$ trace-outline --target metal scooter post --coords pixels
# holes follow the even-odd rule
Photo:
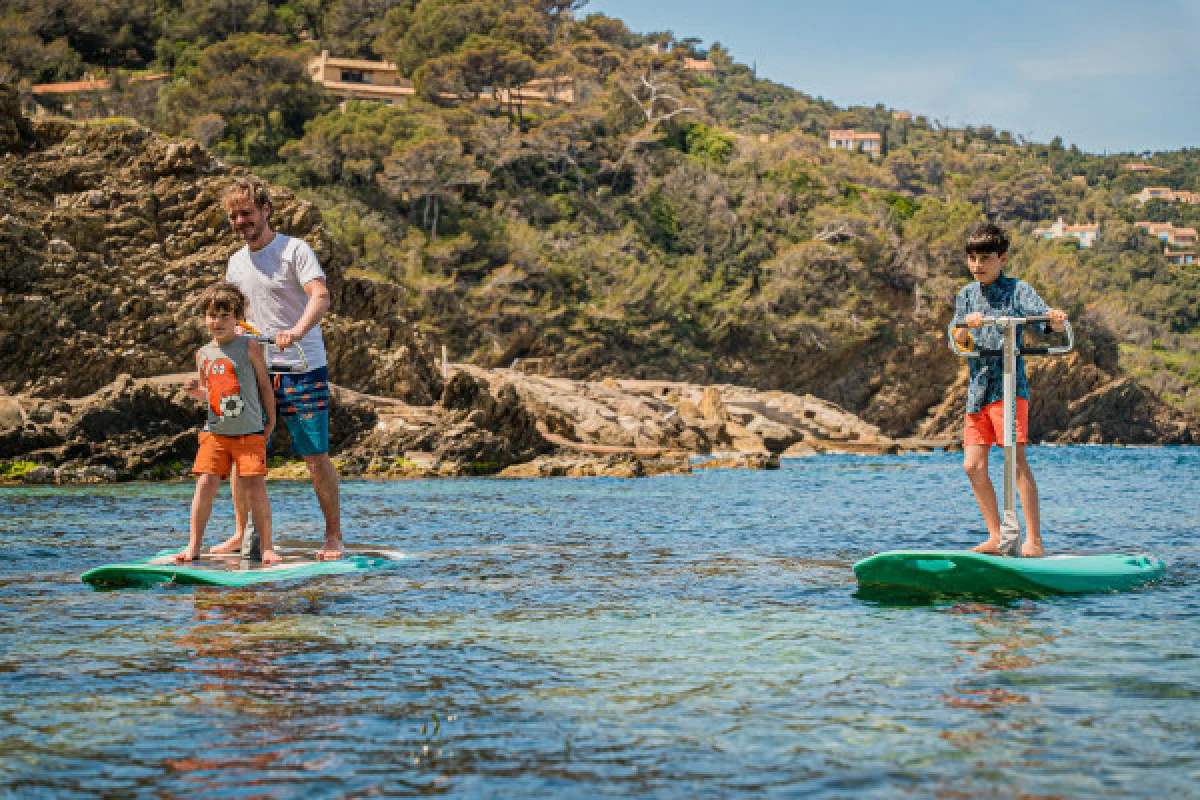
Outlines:
[[[1001,555],[1014,556],[1019,554],[1021,531],[1016,508],[1015,463],[1016,386],[1015,369],[1017,352],[1016,343],[1017,324],[1011,319],[1003,318],[998,321],[1004,332],[1003,357],[1003,407],[1004,415],[1003,438],[1003,503],[998,550]]]
[[[948,332],[949,347],[958,355],[969,358],[1001,355],[1003,360],[1003,474],[1004,478],[1003,503],[998,550],[1001,555],[1018,556],[1021,534],[1017,510],[1015,467],[1016,399],[1016,363],[1018,355],[1056,355],[1068,353],[1073,347],[1073,332],[1069,323],[1064,319],[1064,331],[1067,341],[1064,346],[1026,348],[1019,350],[1016,343],[1018,329],[1021,325],[1051,321],[1048,316],[984,318],[983,324],[1002,328],[1004,338],[1001,350],[983,349],[965,351],[958,346],[953,334],[956,327],[967,327],[964,323],[952,324]]]

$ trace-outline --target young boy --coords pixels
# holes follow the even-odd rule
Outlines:
[[[971,329],[954,329],[953,335],[962,348],[1000,349],[1003,344],[1003,331],[993,326],[983,327],[984,316],[1049,316],[1051,329],[1061,330],[1066,317],[1064,312],[1048,307],[1028,283],[1004,275],[1002,271],[1008,256],[1009,238],[1001,228],[992,224],[981,224],[969,233],[965,246],[969,269],[977,281],[963,288],[957,295],[953,324],[964,323]],[[1003,436],[1003,363],[1000,355],[969,359],[970,380],[964,429],[964,466],[988,531],[988,540],[973,549],[977,552],[999,554],[1001,523],[995,491],[988,472],[990,446]],[[1017,487],[1026,522],[1026,539],[1019,552],[1022,557],[1040,557],[1044,555],[1041,538],[1037,488],[1026,458],[1029,391],[1023,358],[1019,357],[1015,366],[1016,379],[1015,471]],[[1018,348],[1021,343],[1021,333],[1018,329]]]
[[[262,561],[266,566],[283,560],[273,551],[271,511],[266,489],[266,440],[276,424],[275,402],[262,349],[253,339],[236,334],[236,326],[245,313],[246,297],[234,284],[222,281],[209,287],[201,297],[200,306],[211,341],[196,352],[199,379],[189,379],[184,388],[195,398],[208,404],[208,417],[204,430],[199,434],[200,445],[193,469],[198,478],[191,510],[189,545],[174,558],[181,563],[199,558],[203,536],[221,479],[228,476],[232,465],[236,464],[261,543]]]

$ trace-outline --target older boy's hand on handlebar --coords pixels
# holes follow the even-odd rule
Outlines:
[[[1063,311],[1056,309],[1051,309],[1046,312],[1046,316],[1050,317],[1049,327],[1057,332],[1063,330],[1064,324],[1067,319],[1067,314]]]
[[[980,312],[970,312],[963,319],[963,323],[970,328],[980,328],[984,323],[984,315]]]

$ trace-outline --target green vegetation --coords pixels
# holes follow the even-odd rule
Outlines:
[[[0,462],[0,481],[19,481],[28,473],[41,465],[35,462],[19,460],[18,461]]]
[[[126,112],[166,133],[190,136],[313,201],[360,271],[404,286],[408,315],[456,357],[492,366],[527,357],[551,358],[558,373],[726,380],[815,392],[861,411],[879,385],[849,369],[856,362],[899,382],[911,349],[938,338],[955,291],[969,279],[960,252],[964,229],[985,218],[998,219],[1016,233],[1012,270],[1082,322],[1089,351],[1108,367],[1120,363],[1179,406],[1198,404],[1194,342],[1200,334],[1200,268],[1168,265],[1160,243],[1133,225],[1142,219],[1200,228],[1200,205],[1133,202],[1130,197],[1149,184],[1200,192],[1200,150],[1155,154],[1144,161],[1164,171],[1145,175],[1124,168],[1139,156],[1089,155],[1055,141],[1038,144],[986,126],[955,129],[879,106],[846,108],[761,79],[724,48],[662,33],[635,35],[620,20],[579,11],[579,0],[257,0],[176,4],[57,1],[58,15],[21,0],[2,14],[15,46],[5,48],[0,70],[27,82],[150,69],[171,72],[155,103]],[[405,106],[338,102],[308,79],[305,61],[322,48],[340,56],[391,59],[418,90]],[[1033,231],[1059,218],[1100,225],[1100,241],[1091,249],[1033,238]],[[886,155],[876,159],[828,148],[827,131],[841,127],[881,133]],[[529,85],[535,80],[569,83],[575,103],[534,103]],[[685,58],[708,58],[713,72],[687,70]]]

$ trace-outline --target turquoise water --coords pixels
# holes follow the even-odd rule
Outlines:
[[[250,590],[167,587],[142,591],[94,591],[77,580],[86,568],[183,544],[190,484],[0,489],[0,797],[349,797],[431,795],[486,797],[988,796],[1196,797],[1200,770],[1200,449],[1040,448],[1031,449],[1050,551],[1147,550],[1169,562],[1168,578],[1158,586],[1128,594],[1013,601],[1009,604],[886,605],[857,596],[850,564],[880,549],[971,546],[981,540],[981,524],[956,456],[824,457],[788,462],[777,473],[719,472],[635,480],[345,482],[344,508],[352,545],[403,551],[398,569]],[[271,489],[282,546],[313,549],[319,541],[315,498],[305,485],[273,483]],[[224,497],[212,530],[230,527],[228,500]]]

